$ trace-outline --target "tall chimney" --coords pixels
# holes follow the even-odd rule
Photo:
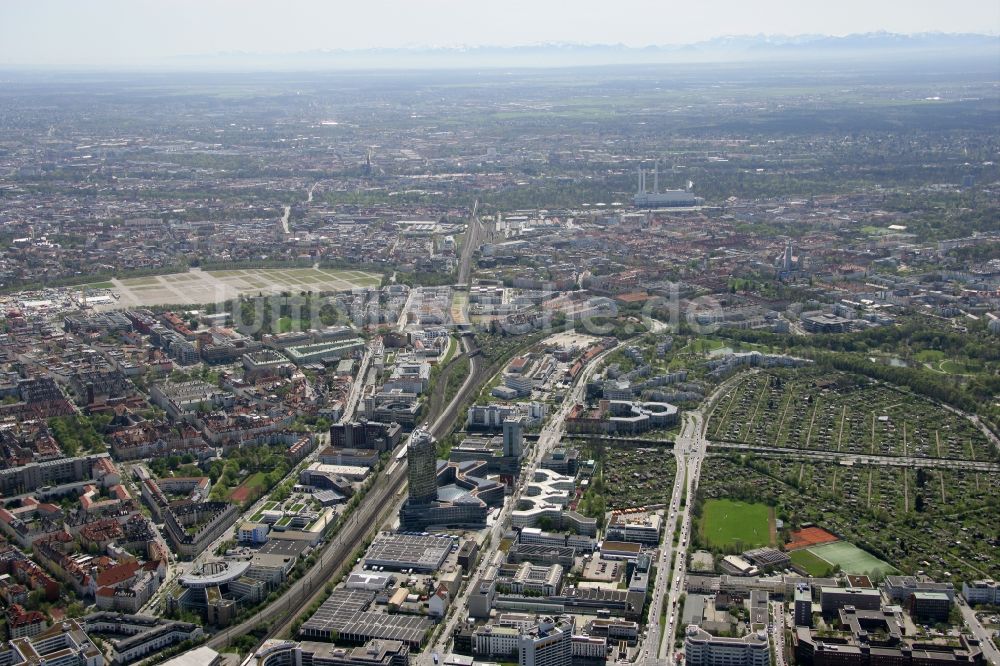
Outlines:
[[[653,192],[658,194],[658,159],[654,164],[654,187]]]

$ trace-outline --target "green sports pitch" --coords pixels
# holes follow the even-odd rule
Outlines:
[[[823,577],[828,575],[832,572],[834,565],[827,561],[813,554],[807,549],[800,549],[789,552],[792,563],[804,571],[809,575],[815,577]]]
[[[839,565],[842,571],[851,574],[891,574],[897,571],[894,567],[852,544],[844,541],[839,541],[807,548],[807,551],[816,557],[833,565]]]
[[[725,499],[713,499],[705,502],[699,529],[704,540],[711,547],[720,549],[735,545],[741,548],[750,548],[772,544],[771,527],[773,520],[773,512],[766,504],[750,503]]]

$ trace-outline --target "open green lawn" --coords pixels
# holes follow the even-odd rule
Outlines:
[[[725,342],[721,340],[713,338],[697,338],[690,341],[686,346],[679,350],[679,353],[705,353],[720,349],[726,346]]]
[[[935,362],[944,359],[945,355],[943,351],[930,349],[919,350],[914,356],[914,359],[919,362],[926,363]]]
[[[749,548],[771,544],[771,510],[767,505],[756,503],[752,504],[725,499],[713,499],[705,502],[699,529],[704,540],[712,547],[720,549],[733,545],[737,545],[742,548]]]
[[[894,567],[852,544],[844,541],[840,541],[812,547],[808,549],[812,554],[835,565],[839,564],[842,571],[852,574],[877,574],[882,573],[891,574],[897,571]]]
[[[301,331],[305,329],[301,320],[288,317],[281,317],[278,321],[278,333],[287,333],[293,331]]]
[[[823,577],[832,572],[833,565],[812,553],[807,549],[801,549],[790,552],[790,556],[793,564],[804,570],[808,575],[816,577]]]
[[[967,374],[970,372],[970,368],[965,364],[963,362],[950,359],[947,359],[940,362],[936,367],[945,373],[954,374]]]

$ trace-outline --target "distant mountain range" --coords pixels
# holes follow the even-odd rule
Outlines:
[[[957,58],[993,58],[1000,63],[1000,36],[981,34],[928,33],[908,34],[874,32],[841,36],[819,35],[747,35],[725,36],[690,44],[632,47],[619,44],[583,44],[551,43],[517,46],[476,46],[312,50],[285,54],[231,52],[173,58],[170,63],[184,68],[191,67],[304,69],[329,68],[336,69],[361,67],[380,68],[546,67],[685,62],[734,62],[869,57],[876,54],[883,58],[900,59],[924,57]]]

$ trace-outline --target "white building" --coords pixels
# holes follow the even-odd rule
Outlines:
[[[574,625],[572,617],[568,616],[554,618],[549,617],[541,618],[538,625],[529,631],[520,634],[518,647],[519,666],[572,666],[573,651],[572,636]]]
[[[473,635],[473,651],[474,655],[483,657],[506,656],[517,654],[519,645],[520,630],[514,627],[490,625],[488,624],[476,630]]]
[[[969,605],[996,605],[1000,604],[1000,583],[990,579],[967,582],[963,582],[962,593]]]
[[[603,659],[607,657],[607,638],[603,637],[580,635],[571,636],[572,656],[581,659]]]
[[[662,518],[655,513],[641,512],[614,512],[611,517],[607,530],[607,538],[615,540],[641,543],[655,547],[659,543]]]
[[[238,541],[243,544],[259,544],[266,543],[268,539],[269,526],[264,523],[247,522],[240,525],[238,532]]]
[[[696,625],[689,625],[685,633],[685,659],[687,666],[770,666],[770,650],[767,636],[764,631],[753,632],[741,638],[716,637],[701,629]]]

